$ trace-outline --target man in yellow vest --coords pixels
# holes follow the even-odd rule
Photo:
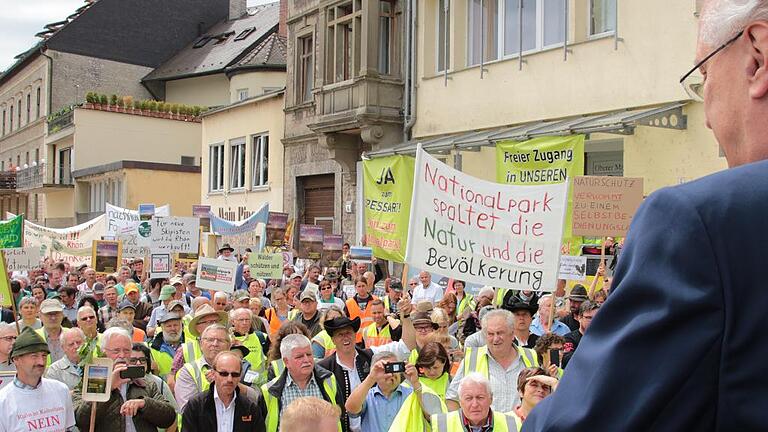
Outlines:
[[[160,316],[157,320],[162,330],[153,339],[150,344],[151,356],[157,367],[156,375],[164,379],[170,374],[174,356],[176,353],[185,342],[184,332],[182,330],[181,316],[175,312],[166,312]]]
[[[207,327],[213,324],[219,324],[225,326],[228,324],[228,313],[214,310],[209,304],[205,304],[197,309],[192,319],[189,323],[189,334],[194,338],[188,338],[179,351],[177,350],[172,363],[171,372],[167,378],[169,384],[173,389],[175,374],[187,363],[193,362],[201,357],[201,346],[198,338]]]
[[[491,386],[495,397],[492,404],[494,410],[500,412],[508,412],[513,409],[519,398],[516,390],[517,386],[517,379],[519,372],[525,368],[539,365],[538,358],[533,350],[516,346],[514,342],[514,334],[515,320],[511,312],[501,309],[489,311],[484,315],[482,321],[482,328],[488,345],[476,348],[468,348],[455,376],[446,394],[446,401],[450,411],[459,408],[459,386],[463,377],[473,372],[477,372],[491,380]]]
[[[507,415],[492,409],[494,394],[491,383],[488,378],[477,372],[473,372],[465,376],[458,387],[459,401],[460,408],[457,410],[432,416],[431,425],[433,432],[463,432],[467,430],[490,432],[517,432],[521,427],[520,419],[512,415]]]
[[[277,432],[282,412],[284,408],[290,405],[293,401],[303,397],[316,397],[337,406],[336,395],[339,390],[335,377],[328,371],[315,365],[310,341],[306,336],[299,334],[291,334],[282,339],[280,350],[281,356],[285,364],[285,368],[281,374],[261,387],[261,396],[258,402],[260,411],[265,420],[266,432]],[[339,431],[341,427],[340,421],[338,425]]]
[[[383,345],[400,339],[402,331],[399,321],[389,316],[386,312],[384,302],[379,299],[371,301],[371,314],[374,322],[363,330],[363,338],[366,348]]]
[[[64,356],[64,352],[60,342],[60,334],[66,330],[62,328],[62,322],[64,318],[63,309],[63,305],[56,299],[46,299],[41,303],[39,312],[43,327],[36,331],[48,345],[49,354],[47,358],[46,366],[60,359]]]

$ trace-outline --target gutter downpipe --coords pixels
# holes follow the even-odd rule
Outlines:
[[[407,108],[404,110],[405,118],[403,133],[404,142],[410,141],[411,135],[411,130],[415,124],[416,118],[415,110],[416,102],[415,79],[416,81],[416,57],[415,53],[416,49],[416,12],[417,0],[408,0],[408,14],[409,22],[407,34],[407,43],[406,55],[407,61],[405,87],[406,94],[404,100]]]

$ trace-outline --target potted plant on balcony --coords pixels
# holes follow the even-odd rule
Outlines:
[[[101,94],[98,96],[99,100],[99,104],[98,109],[102,110],[106,110],[106,108],[108,104],[108,99],[106,94]]]
[[[94,92],[88,92],[86,95],[86,101],[85,108],[89,109],[93,109],[94,105],[94,104],[98,103],[98,97],[96,93]]]
[[[123,96],[122,101],[122,105],[124,108],[124,112],[128,113],[132,113],[134,108],[133,104],[133,100],[132,96]]]

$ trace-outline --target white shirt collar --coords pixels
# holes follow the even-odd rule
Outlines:
[[[237,397],[237,392],[235,391],[231,400],[229,406],[224,405],[224,403],[219,396],[217,388],[214,384],[214,400],[220,402],[225,409],[228,409],[233,406],[233,404],[235,401]]]

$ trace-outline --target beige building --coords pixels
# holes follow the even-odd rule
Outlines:
[[[45,157],[55,169],[46,169],[48,162],[32,168],[29,176],[19,176],[17,187],[33,192],[46,193],[50,202],[43,219],[51,226],[67,226],[86,221],[104,212],[106,203],[128,208],[137,208],[140,203],[170,204],[174,215],[191,215],[192,205],[197,203],[200,195],[200,153],[201,125],[199,119],[165,116],[132,110],[116,112],[93,108],[87,105],[56,119],[60,128],[45,138],[47,152]]]
[[[230,104],[207,112],[202,117],[202,161],[201,204],[210,205],[213,212],[223,218],[230,220],[243,220],[267,201],[271,211],[283,211],[283,147],[281,142],[284,128],[284,91],[281,90]]]
[[[586,174],[645,177],[645,192],[680,183],[726,168],[726,162],[710,132],[704,126],[703,105],[690,101],[677,80],[692,66],[696,37],[698,2],[587,0],[528,0],[520,1],[458,0],[426,0],[419,12],[416,114],[411,140],[386,151],[372,152],[371,156],[413,152],[417,142],[472,175],[494,181],[495,143],[506,139],[521,140],[544,135],[586,134],[585,167]]]

